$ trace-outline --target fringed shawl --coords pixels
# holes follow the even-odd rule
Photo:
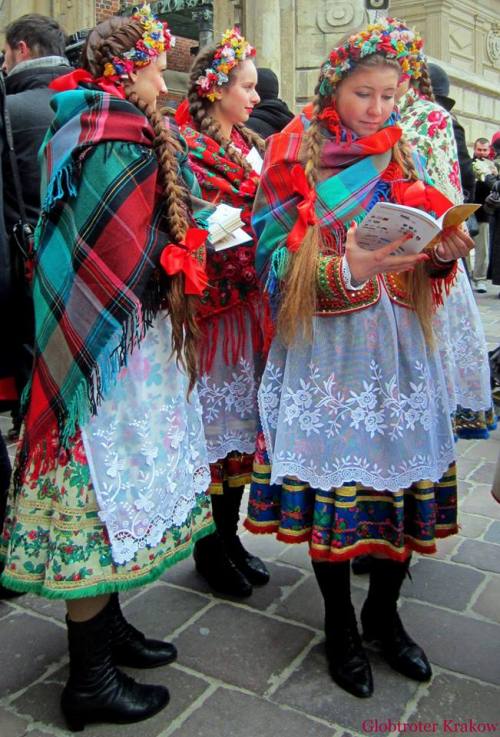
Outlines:
[[[209,284],[200,304],[199,318],[202,334],[201,356],[200,360],[202,372],[210,370],[219,341],[223,340],[223,355],[227,364],[234,366],[242,355],[246,339],[246,324],[250,325],[252,343],[255,351],[262,351],[264,344],[264,334],[268,325],[268,311],[255,273],[255,242],[251,222],[251,213],[259,178],[255,172],[248,174],[243,167],[228,158],[225,151],[216,141],[197,130],[185,105],[181,105],[176,116],[181,132],[187,143],[191,167],[201,187],[203,199],[215,203],[225,203],[241,209],[245,230],[253,239],[247,243],[221,252],[208,252],[206,266]],[[250,149],[237,129],[233,127],[232,142],[245,156]]]
[[[170,241],[159,197],[157,160],[152,148],[154,133],[146,117],[129,102],[94,89],[77,89],[55,95],[52,101],[55,117],[41,152],[43,168],[41,217],[36,231],[35,274],[33,288],[36,327],[32,379],[25,393],[23,406],[25,429],[21,447],[19,470],[34,459],[37,464],[37,472],[52,467],[61,446],[66,446],[78,426],[85,423],[113,384],[130,351],[144,337],[149,318],[163,305],[165,281],[154,274],[162,248]]]
[[[352,222],[360,223],[378,201],[391,201],[420,208],[439,216],[453,204],[433,187],[421,181],[404,180],[401,168],[392,160],[392,148],[401,136],[401,129],[396,125],[389,125],[372,135],[354,140],[340,138],[324,128],[320,164],[314,200],[314,213],[322,233],[326,253],[338,256],[343,255],[346,232]],[[279,299],[280,283],[287,269],[289,252],[287,239],[299,216],[298,208],[304,196],[298,190],[295,166],[304,167],[306,155],[304,135],[310,124],[311,107],[308,107],[281,132],[269,140],[261,180],[253,210],[252,224],[258,239],[256,258],[257,272],[273,302]]]

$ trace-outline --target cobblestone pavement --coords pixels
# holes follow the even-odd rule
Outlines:
[[[86,727],[88,737],[353,737],[368,734],[400,734],[430,732],[435,734],[483,732],[480,722],[496,725],[487,731],[500,733],[500,507],[489,495],[494,466],[500,447],[500,431],[495,431],[488,441],[459,441],[459,455],[461,534],[440,542],[438,554],[430,558],[414,558],[411,581],[405,582],[401,617],[417,641],[425,646],[435,672],[431,684],[418,684],[392,672],[375,653],[369,652],[374,671],[375,695],[371,700],[358,700],[339,689],[329,679],[322,650],[322,607],[304,545],[288,547],[267,536],[257,537],[244,533],[245,544],[267,561],[273,578],[244,603],[212,596],[187,559],[166,573],[156,584],[123,595],[124,612],[132,622],[150,635],[174,641],[180,653],[177,663],[155,671],[133,673],[141,681],[168,684],[172,701],[166,710],[140,725]],[[67,736],[57,703],[67,672],[66,638],[63,603],[27,596],[0,604],[0,737]],[[490,348],[500,343],[500,302],[493,290],[479,301]],[[358,611],[367,587],[366,577],[354,577],[354,600]]]

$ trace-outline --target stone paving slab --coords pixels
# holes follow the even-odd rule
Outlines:
[[[332,737],[332,730],[329,726],[319,723],[296,711],[284,708],[251,695],[219,687],[194,713],[190,715],[180,728],[171,733],[172,737],[257,737],[261,735],[271,735],[275,737]],[[210,713],[210,722],[207,721],[207,713]]]
[[[369,656],[372,667],[374,680],[374,695],[369,699],[359,699],[345,692],[332,682],[328,672],[323,642],[313,649],[271,698],[278,703],[289,705],[311,715],[332,723],[361,732],[363,721],[371,715],[380,714],[403,715],[407,703],[417,692],[419,685],[390,670],[375,652],[370,651]]]
[[[0,707],[0,730],[1,737],[22,737],[24,736],[29,725],[29,721],[25,718],[16,715]]]
[[[473,540],[464,540],[456,552],[452,557],[453,561],[470,565],[484,571],[488,571],[500,573],[500,546],[490,543]]]
[[[497,735],[500,731],[500,713],[499,704],[500,694],[499,690],[490,685],[482,684],[466,678],[461,678],[448,673],[441,673],[434,677],[431,686],[419,701],[417,709],[407,721],[412,723],[425,722],[438,724],[437,734],[442,734],[447,727],[443,724],[446,720],[466,722],[468,720],[493,724],[496,728]]]
[[[473,611],[500,624],[500,576],[496,576],[490,578],[483,590],[472,607]]]
[[[484,575],[473,569],[447,562],[443,562],[431,559],[423,558],[410,568],[412,579],[407,578],[402,588],[402,592],[404,596],[461,611],[465,610],[470,600],[484,579]]]
[[[25,687],[44,673],[49,665],[60,660],[67,655],[67,638],[65,628],[59,626],[52,622],[23,613],[16,613],[2,620],[1,627],[1,650],[2,668],[0,668],[0,693],[2,697],[15,692]]]
[[[215,605],[174,639],[179,651],[179,663],[207,675],[263,695],[274,680],[311,641],[313,633],[303,627],[286,623],[247,609],[227,604],[213,604]]]
[[[500,686],[500,626],[464,615],[416,602],[405,601],[401,608],[401,616],[409,633],[418,643],[425,644],[425,649],[430,661],[444,668]]]

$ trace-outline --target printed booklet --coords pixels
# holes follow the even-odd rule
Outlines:
[[[377,250],[408,233],[412,236],[394,252],[400,255],[417,254],[440,235],[443,229],[461,224],[474,212],[481,206],[473,203],[452,206],[438,219],[419,209],[397,204],[385,202],[378,202],[358,227],[356,237],[359,246],[367,250]]]

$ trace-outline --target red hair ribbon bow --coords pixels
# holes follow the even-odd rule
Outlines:
[[[72,90],[77,88],[79,83],[87,83],[99,86],[100,90],[119,97],[125,100],[125,92],[120,82],[120,78],[116,75],[109,77],[103,77],[95,78],[86,70],[79,68],[71,72],[55,79],[49,84],[49,88],[58,92]]]
[[[203,267],[196,259],[194,254],[200,247],[204,245],[208,235],[208,231],[196,228],[189,228],[186,233],[183,241],[178,244],[168,244],[163,250],[160,259],[160,264],[168,275],[172,276],[181,272],[185,275],[185,285],[184,292],[188,295],[201,295],[208,284],[207,276]]]
[[[314,188],[310,186],[303,169],[300,165],[296,164],[291,170],[294,192],[302,196],[302,202],[297,206],[298,214],[298,218],[289,234],[287,238],[287,247],[289,251],[294,252],[298,250],[304,239],[307,229],[311,225],[315,225],[317,221],[315,211],[316,192]]]

